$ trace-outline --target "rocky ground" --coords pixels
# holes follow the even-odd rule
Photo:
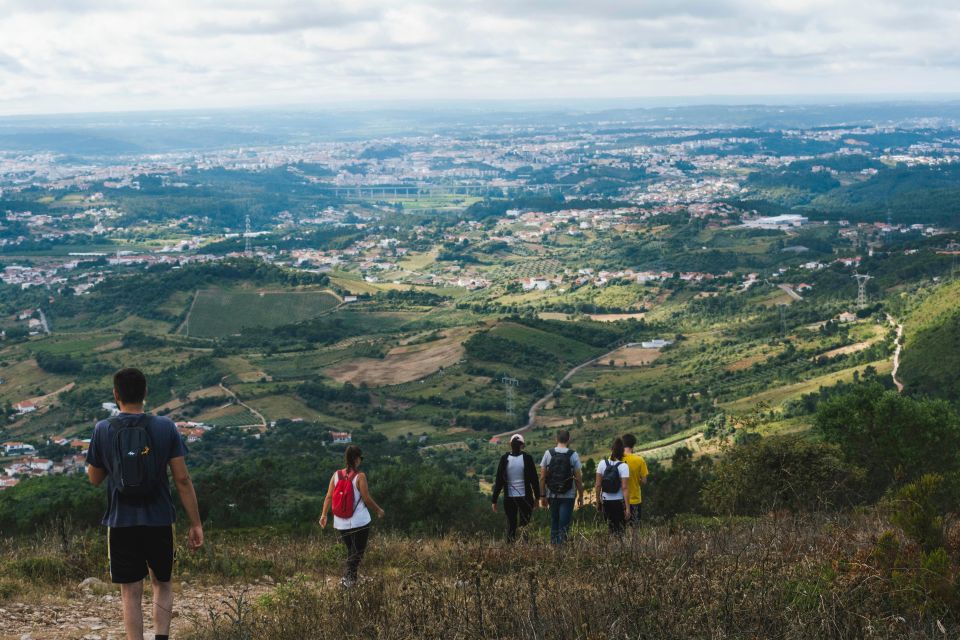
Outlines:
[[[26,602],[16,597],[0,604],[0,640],[122,640],[124,636],[118,587],[89,578],[73,590]],[[247,606],[272,588],[272,580],[265,578],[252,585],[203,586],[185,582],[175,585],[175,609],[171,632],[174,637],[197,622],[209,620],[212,615],[233,615],[239,598]],[[144,597],[146,639],[152,639],[152,610],[149,586]]]

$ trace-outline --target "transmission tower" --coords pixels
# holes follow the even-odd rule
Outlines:
[[[504,376],[501,380],[504,386],[505,396],[505,413],[511,424],[515,418],[515,393],[519,383],[518,379],[507,376]]]
[[[958,254],[960,254],[960,245],[955,240],[951,240],[946,249],[952,255],[951,279],[957,279],[957,264]]]
[[[251,216],[247,215],[245,221],[245,255],[249,257],[252,256],[251,231],[251,224],[250,217]]]
[[[784,340],[786,336],[786,322],[785,313],[787,305],[785,304],[778,304],[781,326],[781,336]]]
[[[867,305],[866,284],[873,277],[865,274],[854,274],[853,277],[857,280],[858,288],[857,305],[858,309],[865,309]]]

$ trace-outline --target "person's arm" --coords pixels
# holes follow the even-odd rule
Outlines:
[[[574,477],[577,493],[577,504],[578,508],[582,508],[584,503],[584,487],[582,477],[582,469],[576,469],[574,473]]]
[[[107,473],[105,469],[88,464],[86,468],[86,472],[89,480],[94,486],[100,486],[107,476]]]
[[[541,505],[545,507],[549,506],[549,500],[546,487],[546,480],[547,470],[545,466],[541,466],[540,471],[540,476],[539,480],[541,500]]]
[[[629,520],[630,514],[629,491],[628,482],[628,477],[621,476],[621,481],[622,491],[624,498],[623,500],[624,506],[625,519]]]
[[[335,475],[331,477],[326,495],[323,503],[321,516],[319,522],[321,528],[325,528],[327,521],[327,514],[331,506],[332,500],[332,496],[335,486]]]
[[[376,504],[369,492],[366,474],[364,473],[359,473],[357,480],[357,486],[360,492],[361,498],[366,506],[374,511],[380,518],[384,517],[385,511]]]
[[[505,473],[506,457],[504,454],[499,461],[495,477],[492,498],[492,510],[496,513],[499,496],[505,485]]]
[[[533,459],[529,454],[525,454],[525,465],[526,481],[530,490],[532,491],[534,499],[533,504],[534,510],[539,505],[541,496],[540,483],[537,473],[537,466]]]
[[[181,502],[190,522],[190,529],[188,535],[188,548],[195,550],[203,545],[204,535],[195,490],[186,465],[184,456],[170,458],[169,465]]]
[[[595,479],[595,502],[598,509],[601,508],[602,500],[602,474],[597,473]]]
[[[90,482],[95,486],[101,485],[108,475],[100,456],[100,449],[98,443],[98,428],[95,426],[93,435],[88,448],[86,458],[86,473]]]

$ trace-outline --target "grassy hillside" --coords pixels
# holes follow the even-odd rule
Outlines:
[[[245,327],[275,327],[313,318],[333,308],[339,303],[339,299],[331,293],[323,291],[298,291],[205,289],[198,291],[182,331],[190,336],[207,338],[224,336],[238,333]]]
[[[960,398],[960,378],[956,375],[960,367],[960,282],[953,282],[932,290],[915,310],[911,312],[905,323],[905,338],[900,375],[907,391],[939,397],[954,401]]]

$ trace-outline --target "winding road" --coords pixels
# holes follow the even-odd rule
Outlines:
[[[611,355],[628,345],[620,345],[612,350],[576,366],[567,372],[558,382],[551,391],[536,401],[531,407],[528,412],[528,422],[521,428],[498,434],[492,438],[503,438],[518,433],[523,433],[530,430],[535,426],[537,415],[544,405],[552,398],[555,391],[561,387],[563,383],[567,381],[582,369],[605,359],[609,359]]]

